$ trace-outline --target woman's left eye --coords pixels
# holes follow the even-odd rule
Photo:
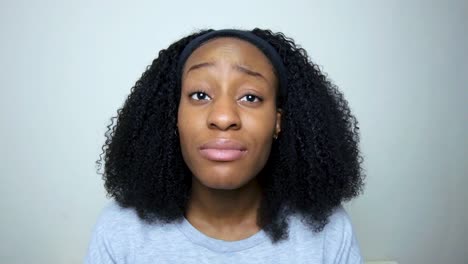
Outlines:
[[[239,100],[253,103],[256,102],[260,102],[263,100],[259,97],[251,94],[248,94],[244,96]]]

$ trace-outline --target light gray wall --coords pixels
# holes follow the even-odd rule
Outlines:
[[[249,29],[258,26],[284,32],[302,45],[337,85],[341,87],[360,123],[367,180],[365,195],[347,204],[365,259],[392,259],[404,264],[466,263],[468,238],[467,152],[468,146],[467,89],[468,1],[301,1],[160,1],[10,1],[0,2],[0,87],[0,131],[0,263],[81,263],[97,215],[106,201],[101,179],[95,172],[94,162],[100,153],[107,124],[128,94],[131,87],[160,49],[196,29],[234,27]]]

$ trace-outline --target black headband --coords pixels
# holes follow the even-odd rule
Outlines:
[[[221,30],[214,30],[197,37],[189,42],[179,56],[178,65],[179,80],[182,78],[183,68],[186,61],[193,51],[206,41],[218,37],[235,37],[249,42],[253,44],[265,54],[268,59],[269,59],[275,70],[279,81],[279,102],[283,102],[287,94],[287,71],[280,56],[273,46],[263,39],[249,31],[229,29],[225,29]]]

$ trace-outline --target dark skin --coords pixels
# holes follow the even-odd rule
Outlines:
[[[280,131],[281,110],[276,107],[277,88],[278,82],[268,58],[255,46],[245,41],[234,38],[224,37],[209,41],[194,51],[185,63],[182,78],[182,87],[178,113],[178,129],[183,158],[192,173],[192,193],[185,216],[189,222],[201,232],[211,237],[228,241],[244,239],[258,232],[260,228],[257,224],[257,212],[262,197],[261,190],[256,178],[268,159],[273,141]]]

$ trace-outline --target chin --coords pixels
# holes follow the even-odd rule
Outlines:
[[[246,177],[246,178],[239,177],[239,175],[222,175],[216,174],[218,175],[206,175],[202,177],[195,176],[200,183],[205,186],[212,189],[223,190],[233,190],[238,189],[246,185],[251,179]]]
[[[211,189],[220,190],[235,190],[241,188],[239,187],[243,187],[241,185],[225,184],[211,184],[209,185],[204,185],[207,187]]]
[[[232,180],[232,181],[228,179],[208,179],[210,180],[201,181],[202,184],[207,187],[212,189],[223,190],[233,190],[238,189],[245,185],[244,183]]]

